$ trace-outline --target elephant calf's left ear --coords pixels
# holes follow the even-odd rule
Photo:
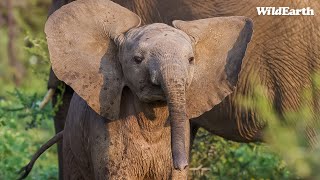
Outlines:
[[[186,93],[187,97],[187,110],[189,118],[194,118],[199,116],[205,112],[210,110],[234,90],[238,80],[238,75],[241,69],[242,60],[244,56],[248,44],[251,39],[252,31],[252,21],[245,17],[219,17],[190,21],[174,21],[173,25],[177,28],[183,31],[191,37],[195,45],[195,71],[193,80]]]

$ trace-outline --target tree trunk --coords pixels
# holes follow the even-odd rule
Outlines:
[[[9,64],[13,71],[13,80],[16,86],[19,86],[25,73],[25,70],[22,64],[17,60],[16,55],[14,43],[15,38],[15,34],[16,26],[14,20],[13,11],[12,0],[8,0],[6,1],[7,7],[7,13],[8,13],[7,17],[8,31],[8,45],[7,47]]]

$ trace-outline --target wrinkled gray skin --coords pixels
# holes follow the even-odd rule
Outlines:
[[[156,0],[146,1],[138,0],[134,1],[114,0],[116,2],[138,14],[142,19],[142,23],[148,23],[161,22],[170,24],[173,19],[191,20],[196,19],[219,16],[241,15],[251,17],[255,23],[255,30],[254,35],[245,58],[243,67],[235,93],[209,112],[200,117],[192,126],[193,136],[196,132],[198,127],[203,127],[213,133],[231,140],[245,142],[256,141],[262,139],[262,130],[265,125],[263,122],[259,124],[254,113],[241,108],[234,102],[237,95],[250,95],[255,86],[249,83],[250,78],[255,77],[254,81],[267,86],[270,97],[270,101],[281,115],[284,110],[297,109],[300,103],[301,97],[300,95],[303,89],[311,86],[311,74],[319,69],[319,29],[317,28],[319,24],[319,16],[308,17],[268,16],[270,17],[257,16],[256,7],[269,6],[312,7],[317,12],[320,10],[319,5],[319,1],[305,1],[285,0],[281,1],[267,0],[179,0],[171,1],[167,0],[157,1]]]

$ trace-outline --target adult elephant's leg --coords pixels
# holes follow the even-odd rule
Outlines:
[[[90,121],[90,116],[88,113],[88,108],[86,103],[80,97],[75,94],[71,100],[69,109],[68,114],[64,128],[63,145],[63,179],[94,179],[92,166],[90,163],[90,152],[86,149],[90,147],[88,138],[90,137],[87,132],[88,127],[87,122]]]
[[[79,169],[78,167],[77,169],[77,164],[73,153],[72,152],[70,145],[67,141],[63,140],[63,151],[64,155],[63,164],[65,165],[61,166],[59,166],[59,168],[61,167],[61,170],[63,170],[63,177],[59,177],[59,179],[70,180],[80,180],[85,179],[82,175]]]
[[[191,153],[193,144],[196,137],[197,131],[198,133],[199,126],[191,121],[189,121],[190,125],[190,146],[189,150],[190,148],[189,153],[191,158]]]
[[[55,133],[58,133],[65,129],[64,128],[69,107],[71,99],[73,94],[73,90],[68,86],[66,85],[57,78],[51,68],[48,83],[48,89],[53,89],[54,93],[52,97],[52,103],[53,107],[57,107],[58,108],[56,112],[55,113],[54,119]],[[57,143],[58,156],[59,170],[59,179],[62,180],[63,178],[63,145],[62,141],[61,141]],[[58,87],[60,86],[64,86],[65,87],[63,92],[62,93],[61,88]]]
[[[58,105],[58,110],[55,115],[54,118],[55,133],[57,134],[58,133],[64,129],[66,119],[70,103],[73,94],[73,90],[69,87],[68,86],[65,88],[65,92],[63,94],[61,99],[59,99],[59,94],[62,92],[56,92],[53,97],[52,101],[53,105],[54,106]],[[57,144],[58,155],[59,169],[59,178],[60,180],[63,179],[63,145],[62,141],[59,141]],[[63,104],[59,105],[60,102],[58,101],[62,101],[62,103]]]

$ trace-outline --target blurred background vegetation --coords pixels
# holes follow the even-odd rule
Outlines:
[[[49,67],[48,53],[43,30],[51,0],[0,0],[0,7],[0,179],[16,179],[18,170],[28,162],[35,151],[54,134],[53,121],[54,109],[49,105],[43,109],[39,110],[39,104],[46,91],[46,82],[48,77]],[[302,106],[299,112],[289,112],[283,117],[278,115],[266,101],[263,88],[257,88],[256,96],[250,99],[243,98],[242,102],[246,107],[255,108],[261,118],[268,122],[271,128],[266,130],[268,144],[256,143],[244,144],[227,141],[221,138],[211,135],[204,130],[200,129],[193,147],[190,174],[190,178],[195,179],[320,179],[319,169],[320,165],[320,157],[319,147],[315,147],[315,151],[310,149],[303,134],[307,122],[316,118],[308,106]],[[28,179],[57,179],[58,172],[56,147],[49,150],[41,156],[35,165]],[[290,122],[300,122],[295,126],[284,126],[283,120]],[[314,98],[311,92],[306,92],[306,99]],[[314,77],[316,88],[320,81]]]

